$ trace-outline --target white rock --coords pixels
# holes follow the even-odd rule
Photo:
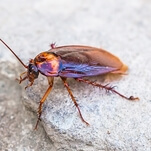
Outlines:
[[[131,150],[136,149],[143,150],[144,147],[149,150],[150,146],[149,142],[151,131],[149,126],[151,121],[150,118],[151,115],[150,110],[151,107],[150,100],[145,100],[140,95],[140,101],[136,102],[127,101],[114,94],[107,95],[106,92],[90,86],[83,84],[75,82],[77,81],[68,80],[74,95],[78,101],[83,116],[87,122],[89,122],[90,126],[86,126],[86,124],[82,122],[79,116],[78,112],[73,103],[62,83],[57,77],[55,81],[54,87],[48,98],[44,104],[43,108],[42,119],[42,124],[51,140],[54,142],[55,147],[59,150],[85,150],[89,151],[94,150]],[[27,92],[29,99],[25,99],[25,103],[36,111],[38,106],[38,102],[44,93],[48,85],[44,82],[44,78],[40,77],[37,83],[31,88],[27,90]],[[118,86],[118,90],[123,93],[129,95],[139,93],[135,93],[137,85],[136,85],[131,82],[134,77],[131,75],[125,77],[119,81],[113,83]],[[95,78],[98,82],[101,77]]]

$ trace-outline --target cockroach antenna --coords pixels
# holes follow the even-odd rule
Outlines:
[[[27,68],[29,67],[25,65],[22,61],[15,53],[2,39],[0,39],[1,42],[12,52],[22,65],[26,68]]]

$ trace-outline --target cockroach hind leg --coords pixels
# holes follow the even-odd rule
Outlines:
[[[132,97],[134,96],[127,97],[124,95],[115,90],[114,87],[113,87],[106,85],[102,85],[98,83],[90,81],[86,79],[80,78],[75,78],[76,81],[81,82],[94,86],[104,89],[108,92],[112,92],[117,94],[123,98],[124,98],[131,101],[136,101],[140,99],[137,97]]]
[[[138,99],[140,98],[131,96],[130,95],[129,100],[134,101],[140,100]]]

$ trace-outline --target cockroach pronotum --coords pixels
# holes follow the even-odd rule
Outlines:
[[[21,60],[9,46],[1,39],[0,40],[16,57],[22,65],[26,68],[27,68],[27,71],[22,73],[20,76],[19,83],[20,83],[26,79],[30,80],[29,81],[29,83],[25,88],[25,89],[33,85],[35,79],[38,78],[39,73],[47,77],[49,85],[44,95],[40,101],[40,103],[38,109],[38,119],[35,128],[36,130],[42,113],[42,106],[51,90],[53,86],[53,83],[54,77],[60,77],[78,111],[80,116],[81,120],[88,125],[90,124],[85,120],[84,119],[82,115],[79,107],[77,103],[67,82],[67,78],[74,78],[76,81],[81,82],[107,90],[107,91],[115,93],[124,98],[128,100],[139,100],[138,96],[137,98],[132,96],[128,97],[122,94],[117,91],[112,87],[107,85],[103,85],[89,80],[84,78],[85,77],[89,77],[106,74],[108,73],[123,74],[127,71],[127,66],[122,63],[119,58],[108,52],[102,49],[88,46],[74,45],[72,45],[56,47],[55,44],[51,44],[51,49],[47,51],[43,52],[39,54],[33,59],[30,60],[28,65],[25,65]]]

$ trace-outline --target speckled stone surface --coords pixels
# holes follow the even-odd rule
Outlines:
[[[32,1],[26,0],[18,1],[2,0],[0,3],[0,37],[7,42],[10,47],[14,50],[26,64],[30,58],[34,58],[38,53],[48,50],[50,43],[55,42],[59,45],[76,44],[89,45],[106,49],[120,58],[129,68],[128,74],[117,80],[112,80],[112,85],[116,85],[118,90],[122,93],[128,96],[132,95],[140,97],[140,102],[131,102],[123,99],[116,95],[112,94],[108,95],[103,91],[97,88],[78,83],[70,78],[68,81],[74,95],[78,101],[84,118],[91,124],[88,128],[80,119],[78,113],[60,79],[56,77],[53,89],[45,103],[43,109],[42,119],[37,131],[33,131],[36,121],[36,113],[30,111],[36,111],[40,99],[44,93],[48,85],[45,77],[41,76],[36,80],[34,85],[26,91],[20,87],[15,79],[24,70],[9,51],[0,43],[0,94],[1,98],[0,105],[0,150],[38,150],[77,151],[107,150],[126,151],[151,151],[151,84],[151,63],[150,59],[151,55],[151,26],[151,1],[147,0],[143,0],[123,1],[119,0],[115,1],[109,0],[104,1],[98,0],[91,1],[91,0],[84,1],[80,0],[64,0],[60,1],[44,0]],[[91,79],[101,83],[103,81],[101,76]],[[22,84],[23,88],[27,83],[26,82]]]

